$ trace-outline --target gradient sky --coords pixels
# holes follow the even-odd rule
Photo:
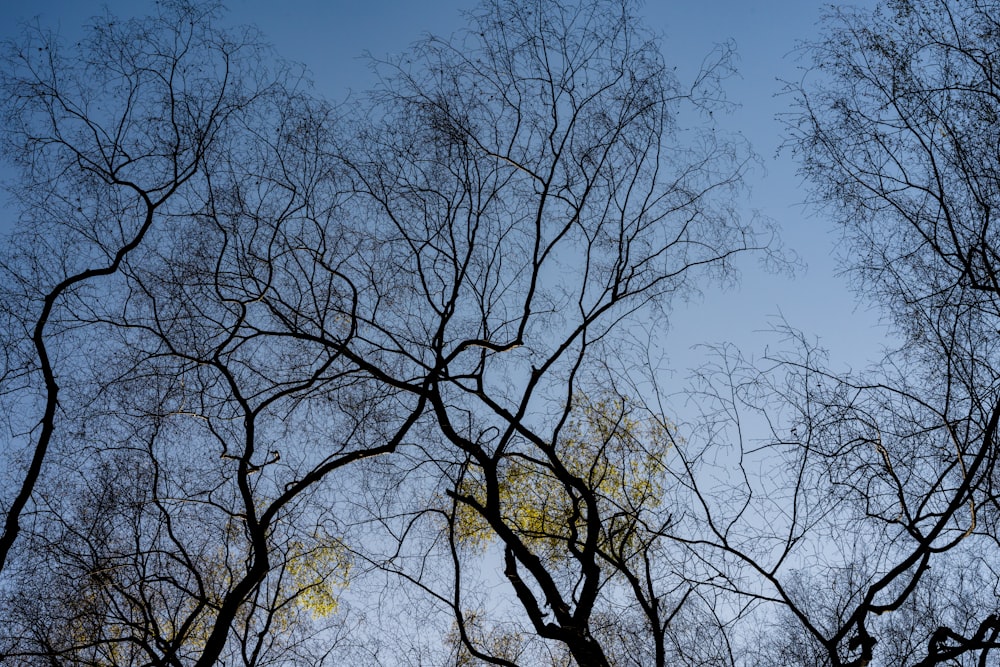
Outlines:
[[[797,41],[814,37],[824,4],[816,0],[761,0],[755,4],[740,0],[647,0],[640,12],[652,32],[662,36],[667,65],[676,65],[680,80],[690,79],[714,44],[732,39],[738,48],[740,76],[725,86],[730,99],[742,106],[730,116],[717,119],[726,130],[742,132],[765,161],[750,177],[751,194],[741,205],[746,216],[755,211],[778,222],[785,244],[797,252],[809,267],[793,278],[764,274],[753,261],[743,263],[742,283],[733,289],[706,288],[703,298],[676,307],[671,329],[661,342],[670,363],[683,377],[685,369],[703,358],[690,348],[699,343],[734,342],[750,355],[759,356],[767,345],[774,347],[779,339],[767,331],[781,315],[793,326],[817,337],[830,351],[835,368],[851,364],[855,369],[879,358],[886,328],[878,326],[878,314],[858,303],[845,278],[837,275],[836,246],[838,235],[831,223],[805,206],[806,192],[788,151],[776,155],[781,142],[782,124],[774,117],[789,108],[790,97],[779,95],[782,80],[796,80],[802,77],[794,52]],[[476,0],[228,0],[232,22],[257,24],[283,57],[304,63],[314,76],[318,91],[334,101],[371,86],[372,76],[361,55],[366,51],[378,56],[401,51],[425,34],[449,35],[464,26],[461,11],[474,8]],[[151,0],[100,2],[85,0],[0,1],[0,39],[15,37],[22,22],[37,20],[72,40],[81,24],[107,4],[114,13],[137,16],[153,6]],[[0,228],[9,228],[16,216],[6,201],[0,209]],[[854,4],[871,7],[875,0],[858,0]]]

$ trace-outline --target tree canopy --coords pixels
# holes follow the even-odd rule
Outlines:
[[[997,247],[991,216],[999,193],[1000,6],[973,0],[894,0],[873,11],[830,8],[818,39],[803,45],[804,78],[789,88],[788,159],[796,158],[818,208],[844,229],[846,258],[860,298],[882,306],[902,340],[880,365],[858,373],[837,373],[808,335],[787,327],[763,358],[724,345],[680,392],[650,358],[680,299],[734,276],[744,254],[781,267],[789,261],[765,221],[738,214],[753,153],[744,140],[715,126],[736,56],[728,45],[712,51],[693,81],[680,80],[631,0],[486,0],[467,16],[467,29],[448,38],[429,36],[399,55],[372,62],[380,83],[365,95],[334,105],[252,27],[236,28],[216,1],[164,0],[148,18],[95,17],[84,40],[69,45],[37,26],[6,47],[0,75],[4,154],[18,169],[18,224],[0,255],[4,491],[0,496],[0,662],[29,665],[581,665],[985,666],[999,656],[996,464],[1000,401]]]

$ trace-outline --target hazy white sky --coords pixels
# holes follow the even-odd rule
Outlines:
[[[744,133],[764,162],[751,176],[751,195],[740,204],[744,215],[760,214],[778,222],[785,243],[800,255],[809,267],[794,278],[764,274],[753,261],[745,263],[741,285],[731,290],[707,289],[704,298],[677,308],[673,327],[663,341],[672,366],[682,368],[698,362],[699,355],[688,350],[699,342],[733,341],[755,356],[777,338],[763,332],[781,315],[793,326],[820,337],[836,362],[858,366],[877,358],[885,331],[877,325],[877,314],[858,304],[843,277],[838,277],[835,256],[837,233],[829,222],[803,205],[807,196],[788,151],[775,156],[781,142],[782,125],[774,117],[788,109],[791,99],[780,95],[783,80],[796,80],[802,76],[794,57],[796,42],[815,36],[824,3],[814,0],[761,0],[754,4],[741,0],[648,0],[640,10],[650,30],[663,37],[664,54],[683,80],[694,73],[714,44],[734,39],[740,58],[740,77],[727,82],[729,99],[742,105],[732,115],[719,119],[725,129]],[[336,101],[371,85],[373,79],[361,53],[368,51],[377,56],[402,50],[426,33],[449,35],[465,25],[461,12],[473,8],[476,0],[228,0],[232,22],[257,24],[283,57],[307,64],[321,93]],[[108,4],[112,12],[138,16],[153,6],[151,1],[36,0],[32,2],[0,1],[0,38],[15,37],[22,22],[36,19],[71,40],[85,21]],[[0,210],[0,227],[9,227],[15,215],[8,205]],[[860,0],[855,4],[872,5],[875,0]]]

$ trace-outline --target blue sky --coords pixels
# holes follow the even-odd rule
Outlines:
[[[762,0],[756,3],[732,0],[672,1],[648,0],[640,11],[650,30],[662,36],[665,57],[683,79],[691,77],[714,44],[731,39],[737,43],[740,75],[726,86],[729,99],[741,105],[732,115],[717,119],[726,130],[743,132],[765,163],[750,176],[751,194],[741,205],[746,216],[755,211],[778,222],[785,243],[799,254],[809,267],[794,278],[764,274],[753,261],[744,264],[741,285],[727,291],[708,286],[703,298],[677,306],[671,330],[663,342],[671,366],[680,369],[698,363],[700,355],[689,350],[698,343],[732,341],[754,356],[777,339],[765,332],[780,314],[792,325],[816,336],[831,352],[835,365],[858,367],[878,358],[885,334],[876,313],[858,304],[844,277],[837,276],[836,231],[828,221],[805,206],[806,191],[788,151],[776,156],[783,128],[774,116],[788,109],[791,99],[780,95],[781,80],[795,80],[802,77],[793,53],[797,40],[813,38],[824,3],[812,0]],[[474,8],[474,0],[326,0],[228,0],[232,22],[257,24],[283,57],[307,64],[320,92],[335,101],[368,87],[373,81],[362,55],[366,50],[377,56],[399,51],[426,33],[449,35],[465,25],[460,11]],[[32,3],[12,1],[0,3],[0,38],[15,37],[20,22],[36,19],[69,39],[78,33],[79,26],[108,3],[114,13],[137,16],[153,6],[150,0],[102,3],[85,0],[36,0]],[[15,215],[6,202],[0,212],[0,227],[9,227]],[[875,0],[856,0],[862,6],[872,6]]]

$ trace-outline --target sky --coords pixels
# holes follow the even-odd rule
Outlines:
[[[730,115],[716,118],[725,130],[742,132],[763,162],[749,177],[750,195],[741,203],[742,215],[762,215],[776,222],[785,245],[799,255],[805,267],[793,277],[767,274],[753,261],[743,262],[740,284],[725,290],[708,285],[701,297],[676,307],[669,330],[659,342],[670,366],[680,374],[705,360],[698,344],[732,342],[754,358],[780,343],[772,328],[780,319],[817,340],[830,351],[834,368],[861,367],[879,359],[888,334],[877,313],[859,301],[838,269],[838,233],[829,220],[805,204],[808,194],[789,151],[779,152],[784,125],[775,117],[789,110],[792,98],[780,94],[784,81],[797,81],[803,74],[795,54],[797,42],[817,36],[817,24],[825,4],[815,0],[697,0],[647,0],[639,12],[650,31],[661,36],[667,66],[676,66],[680,80],[690,79],[715,44],[733,39],[738,53],[739,77],[726,82],[727,96],[740,106]],[[447,36],[465,26],[461,11],[474,9],[476,0],[227,0],[232,22],[257,25],[282,57],[307,65],[320,93],[334,101],[371,87],[374,79],[362,54],[381,56],[398,52],[428,33]],[[0,1],[0,40],[16,36],[23,22],[36,20],[71,40],[80,26],[107,5],[115,15],[141,15],[154,4],[148,0],[100,2],[85,0]],[[5,199],[0,204],[0,229],[11,229],[17,215]],[[871,7],[875,0],[858,0],[854,4]],[[10,180],[10,170],[2,170],[0,177]]]

